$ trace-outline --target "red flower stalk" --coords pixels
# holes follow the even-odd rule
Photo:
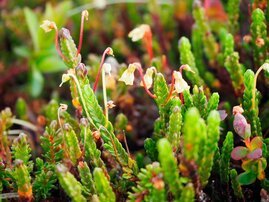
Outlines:
[[[167,103],[171,97],[173,92],[173,90],[175,86],[175,79],[174,75],[175,71],[173,71],[171,84],[168,96],[166,102]],[[180,74],[182,75],[182,71],[184,70],[188,71],[192,71],[190,67],[188,66],[190,65],[183,64],[185,65],[181,65],[179,69]],[[180,99],[183,105],[184,102],[184,99],[182,95],[182,93],[180,93]]]
[[[150,60],[151,62],[154,56],[152,46],[152,33],[150,27],[145,33],[144,38],[143,36],[143,40],[145,44]]]
[[[107,47],[103,53],[100,65],[98,71],[94,84],[93,89],[94,93],[96,90],[97,86],[100,76],[101,71],[104,63],[105,57],[107,55],[112,55],[113,57],[113,52],[112,48],[108,47],[108,49]]]
[[[83,38],[83,31],[84,23],[84,19],[88,20],[88,11],[84,10],[83,12],[82,10],[81,19],[80,32],[79,45],[77,51],[77,56],[79,55],[81,50]]]
[[[148,89],[144,78],[143,69],[142,69],[140,64],[138,63],[134,63],[134,64],[137,68],[138,71],[141,78],[142,83],[145,90],[148,95],[154,99],[156,98],[156,95],[152,94]]]
[[[56,33],[55,38],[55,46],[58,53],[63,60],[66,60],[64,55],[62,53],[59,46],[59,40],[58,42],[59,36],[59,35],[57,27],[55,29]]]

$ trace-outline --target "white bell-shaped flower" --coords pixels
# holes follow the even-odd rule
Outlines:
[[[134,29],[130,32],[129,31],[128,37],[130,37],[131,38],[133,42],[137,41],[143,38],[146,32],[150,31],[150,29],[149,25],[145,24],[143,24],[139,26]]]
[[[147,69],[145,75],[144,74],[144,79],[146,86],[147,89],[151,88],[153,82],[153,78],[152,78],[155,68],[156,67],[151,67]],[[143,86],[143,82],[141,80],[140,85]]]
[[[55,22],[47,20],[44,20],[42,24],[39,26],[46,32],[50,32],[52,30],[57,28]]]
[[[133,85],[134,79],[134,71],[136,70],[136,66],[134,64],[130,64],[128,67],[123,73],[119,80],[120,81],[126,82],[124,83],[127,85]]]
[[[111,68],[112,70],[111,64],[107,63],[104,63],[103,66],[103,68],[106,74],[107,73],[110,77],[111,75]]]
[[[174,71],[173,74],[175,81],[175,89],[177,93],[181,93],[185,90],[189,90],[190,88],[190,87],[187,83],[183,78],[180,72],[178,71]]]

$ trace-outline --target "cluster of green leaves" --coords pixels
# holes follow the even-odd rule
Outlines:
[[[239,1],[229,0],[227,5],[229,24],[219,25],[222,29],[218,32],[212,25],[206,15],[206,10],[202,6],[200,1],[195,1],[193,8],[193,14],[195,22],[192,32],[192,45],[186,37],[181,38],[179,44],[180,60],[182,64],[188,64],[194,72],[186,72],[186,77],[193,85],[192,92],[186,90],[178,96],[174,91],[170,94],[165,75],[159,72],[154,74],[154,85],[153,90],[160,117],[154,123],[154,133],[152,138],[147,138],[144,143],[146,154],[142,159],[141,170],[138,170],[138,164],[124,148],[115,134],[121,132],[126,126],[128,121],[124,115],[118,116],[114,126],[104,114],[87,76],[87,69],[81,62],[81,55],[77,53],[77,48],[68,30],[63,28],[59,31],[60,46],[64,61],[68,69],[67,74],[69,80],[72,102],[77,111],[78,116],[74,118],[66,111],[62,110],[56,102],[51,102],[45,110],[47,121],[47,127],[41,139],[41,144],[43,151],[42,157],[35,160],[36,171],[33,173],[33,163],[31,159],[31,150],[26,135],[22,134],[13,142],[10,153],[6,132],[11,125],[12,114],[8,110],[1,112],[0,121],[0,146],[1,150],[0,157],[0,187],[1,191],[5,189],[17,191],[20,198],[30,200],[48,200],[56,190],[64,191],[72,201],[112,201],[129,199],[131,201],[191,201],[202,198],[204,188],[215,184],[210,179],[213,172],[224,186],[231,184],[236,198],[244,200],[243,191],[241,185],[253,184],[257,178],[262,181],[263,188],[268,190],[267,170],[268,142],[262,138],[262,131],[259,116],[259,109],[260,93],[255,88],[257,79],[252,70],[248,69],[244,74],[244,66],[239,61],[239,53],[235,51],[235,40],[232,34],[238,33]],[[208,65],[212,71],[227,71],[235,92],[240,96],[244,90],[242,103],[247,120],[251,125],[251,139],[244,138],[245,147],[241,146],[234,147],[234,137],[232,132],[228,132],[225,137],[221,137],[221,116],[217,110],[219,106],[219,94],[210,92],[209,87],[217,87],[215,76],[206,69]],[[252,23],[251,28],[252,42],[249,46],[254,46],[254,56],[255,64],[259,65],[263,63],[268,54],[268,40],[264,13],[259,9],[252,11]],[[34,41],[35,53],[47,48],[39,45],[39,35],[34,35],[34,27],[28,26]],[[242,160],[242,167],[244,172],[238,175],[231,163],[231,152],[233,160]],[[28,21],[34,19],[33,25],[37,24],[36,16],[26,8],[25,14]],[[159,8],[156,1],[152,1],[151,13],[156,16],[157,11],[162,12]],[[33,56],[34,66],[41,60]],[[41,90],[34,90],[35,96]],[[253,89],[256,97],[253,99]],[[224,139],[222,145],[219,139]],[[16,52],[22,52],[21,48]],[[52,54],[53,59],[56,55]]]

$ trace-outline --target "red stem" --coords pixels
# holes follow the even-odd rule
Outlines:
[[[185,66],[186,65],[181,65],[179,68],[179,70],[182,76],[182,72]]]
[[[145,33],[145,35],[144,39],[146,47],[150,60],[151,62],[154,56],[152,46],[152,34],[150,29],[149,31]]]
[[[79,45],[77,51],[77,57],[79,55],[81,50],[83,38],[83,33],[84,21],[85,15],[82,14],[81,17],[80,34],[79,41]]]
[[[154,99],[156,98],[156,95],[153,94],[147,89],[146,84],[144,78],[143,71],[140,65],[136,65],[137,67],[137,69],[141,78],[143,85],[144,88],[147,94]]]
[[[101,61],[97,75],[94,83],[93,92],[95,92],[97,87],[98,82],[100,77],[100,72],[101,74],[102,67],[104,63],[105,57],[108,52],[109,50],[110,52],[110,48],[106,48],[106,49],[103,53]]]
[[[174,87],[175,81],[174,75],[172,72],[172,79],[170,89],[168,96],[166,100],[166,104],[168,102],[172,95]]]
[[[64,61],[65,60],[66,60],[60,49],[58,39],[59,35],[58,30],[59,29],[55,28],[56,33],[55,40],[55,46],[58,53]]]

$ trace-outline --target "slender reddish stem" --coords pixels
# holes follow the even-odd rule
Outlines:
[[[79,41],[79,45],[77,51],[77,57],[79,55],[81,50],[83,38],[83,33],[84,21],[85,15],[83,14],[82,13],[81,18],[80,33]]]
[[[147,89],[146,84],[144,78],[143,71],[140,65],[136,65],[137,67],[137,69],[141,78],[143,85],[144,88],[147,94],[154,99],[156,98],[156,95],[153,94]]]
[[[182,72],[185,66],[186,65],[181,65],[179,68],[179,70],[181,74],[182,75],[183,75]]]
[[[59,40],[58,42],[59,35],[58,30],[59,29],[55,28],[56,33],[55,40],[55,46],[58,53],[64,61],[65,59],[65,58],[60,49],[59,44]]]
[[[146,32],[144,39],[146,47],[150,60],[151,62],[154,56],[152,46],[152,34],[150,29],[148,32]]]
[[[166,100],[166,104],[168,102],[172,95],[175,83],[174,73],[172,73],[172,80],[169,93],[167,99]]]
[[[98,71],[94,84],[93,90],[95,93],[97,86],[100,76],[101,70],[102,70],[102,66],[103,66],[106,54],[110,51],[110,48],[106,48],[106,49],[103,53],[100,65]]]
[[[184,100],[183,93],[180,93],[179,97],[180,96],[181,103],[184,104]]]

